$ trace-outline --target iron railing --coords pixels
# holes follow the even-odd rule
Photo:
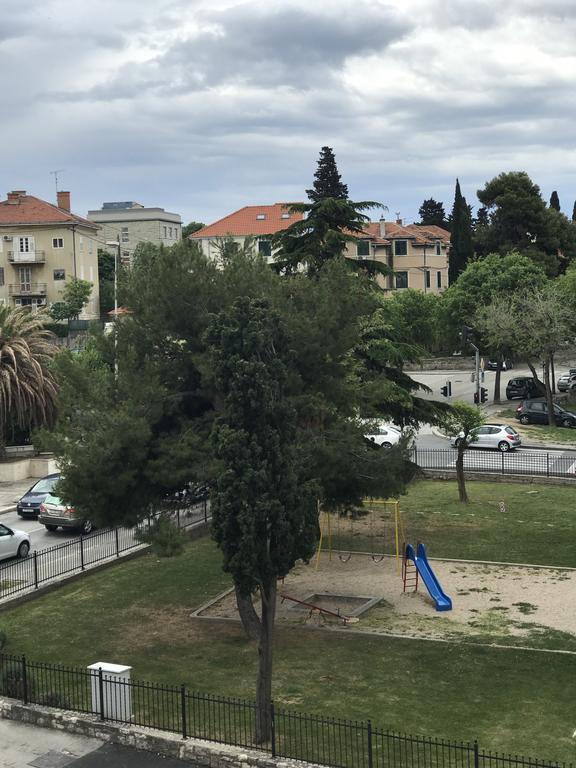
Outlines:
[[[567,478],[576,480],[576,453],[566,454],[559,451],[541,452],[529,450],[520,452],[510,451],[506,452],[492,451],[484,449],[468,449],[464,455],[464,469],[469,472],[487,472],[505,475],[524,475]],[[431,449],[415,447],[411,449],[411,459],[423,469],[438,470],[455,470],[457,451],[453,449]]]
[[[90,669],[30,661],[26,657],[0,653],[0,695],[20,700],[25,704],[39,704],[84,713],[105,721],[136,725],[180,734],[184,738],[194,738],[264,751],[275,757],[300,760],[338,768],[575,768],[571,764],[482,750],[476,742],[461,742],[401,733],[373,726],[371,720],[359,721],[315,715],[279,708],[272,703],[267,714],[271,725],[270,740],[263,744],[256,742],[255,733],[258,710],[254,701],[194,692],[186,687],[119,678],[107,674],[102,668]]]
[[[125,552],[143,545],[137,538],[138,528],[116,528],[99,530],[42,550],[34,551],[26,558],[0,564],[0,599],[26,590],[37,589],[46,582],[71,573],[80,572],[101,561],[121,556]],[[173,505],[166,510],[178,528],[184,528],[201,521],[208,522],[208,505],[206,500],[189,507]],[[148,519],[142,526],[151,524]]]

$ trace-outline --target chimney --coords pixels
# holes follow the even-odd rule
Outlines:
[[[386,235],[386,223],[384,218],[382,216],[379,221],[379,231],[380,237],[384,238]]]
[[[7,194],[7,200],[9,204],[20,204],[20,199],[26,195],[25,190],[15,190]]]
[[[58,208],[62,209],[70,213],[70,191],[57,191],[57,204]]]
[[[403,224],[403,222],[402,218],[396,218],[396,224],[400,226],[404,225]]]

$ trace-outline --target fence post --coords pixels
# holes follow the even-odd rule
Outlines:
[[[546,453],[547,463],[547,477],[551,476],[550,475],[549,457],[549,453]]]
[[[85,570],[84,557],[84,549],[83,542],[84,538],[82,534],[79,539],[80,550],[81,570],[83,571]]]
[[[478,744],[477,740],[475,740],[473,745],[474,749],[474,768],[479,768],[479,751]]]
[[[37,553],[36,549],[33,553],[33,559],[34,581],[34,585],[35,589],[38,589],[38,570],[37,557]]]
[[[205,498],[203,501],[203,506],[204,522],[207,523],[207,501]]]
[[[25,655],[22,655],[21,661],[22,667],[22,697],[24,705],[28,705],[28,691],[27,672],[27,668]]]
[[[271,755],[273,758],[276,757],[276,735],[275,710],[274,703],[272,700],[270,703],[270,724],[271,746]]]
[[[100,701],[100,718],[103,722],[105,719],[104,696],[103,673],[102,668],[99,666],[98,673],[99,699]]]
[[[503,452],[501,452],[501,461],[502,469],[501,474],[503,475],[505,474],[504,459],[505,453]]]
[[[115,538],[116,556],[118,557],[120,556],[119,549],[119,543],[118,528],[116,527],[114,528]]]
[[[186,695],[185,686],[183,683],[181,686],[181,715],[182,733],[182,737],[184,740],[187,739],[187,730],[186,699]]]
[[[368,748],[368,768],[373,768],[373,755],[372,732],[372,726],[370,718],[367,722],[367,736],[368,740],[367,744]]]
[[[181,527],[180,512],[180,508],[178,506],[177,511],[177,527],[180,531]]]

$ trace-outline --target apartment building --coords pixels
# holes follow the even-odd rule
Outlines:
[[[88,212],[88,219],[101,226],[101,239],[105,242],[120,241],[122,261],[127,264],[131,264],[134,252],[138,244],[148,242],[157,245],[172,246],[182,238],[182,222],[179,214],[167,212],[163,208],[155,207],[146,207],[134,201],[126,202],[104,202],[100,210],[92,210]]]
[[[9,192],[6,200],[0,201],[0,303],[18,306],[27,306],[33,309],[60,301],[66,281],[74,277],[90,281],[93,287],[89,301],[82,314],[81,319],[95,319],[99,318],[98,247],[98,225],[72,213],[70,203],[70,193],[63,191],[57,192],[57,204],[48,203],[21,190]]]

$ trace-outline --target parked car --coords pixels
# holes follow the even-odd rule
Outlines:
[[[17,557],[24,558],[28,556],[30,550],[31,544],[29,535],[25,532],[21,530],[11,528],[5,525],[0,523],[0,560],[13,557]]]
[[[540,397],[542,394],[537,387],[536,383],[532,377],[518,377],[509,380],[506,387],[506,396],[509,401],[516,398],[525,399],[535,397]]]
[[[47,476],[37,481],[21,498],[17,503],[16,510],[18,515],[23,518],[37,518],[39,513],[40,504],[44,501],[46,497],[54,488],[60,477],[60,473],[55,473]]]
[[[523,424],[548,424],[548,403],[542,398],[537,399],[526,400],[516,409],[516,418]],[[576,414],[562,408],[558,405],[554,403],[554,418],[556,425],[564,427],[576,427]]]
[[[505,371],[513,368],[513,361],[506,359],[504,361],[500,361],[496,359],[490,359],[486,365],[486,369],[491,370],[498,370],[499,363],[502,362],[501,370]]]
[[[81,516],[74,508],[67,505],[57,496],[49,493],[40,506],[38,521],[45,526],[46,530],[51,532],[56,531],[58,527],[65,529],[77,530],[83,534],[89,534],[95,527],[92,521]]]
[[[576,370],[572,368],[575,372],[572,374],[568,372],[559,377],[557,383],[557,387],[559,391],[564,392],[571,390],[576,389]]]
[[[486,424],[472,431],[476,438],[470,445],[471,448],[486,448],[499,450],[502,452],[507,452],[513,450],[521,445],[521,438],[517,431],[509,425],[503,424],[492,423]],[[456,448],[464,437],[464,433],[460,432],[459,434],[451,438],[451,445]]]
[[[386,425],[380,425],[371,433],[365,435],[365,438],[379,446],[385,448],[390,448],[398,443],[402,436],[402,432],[396,428]]]

